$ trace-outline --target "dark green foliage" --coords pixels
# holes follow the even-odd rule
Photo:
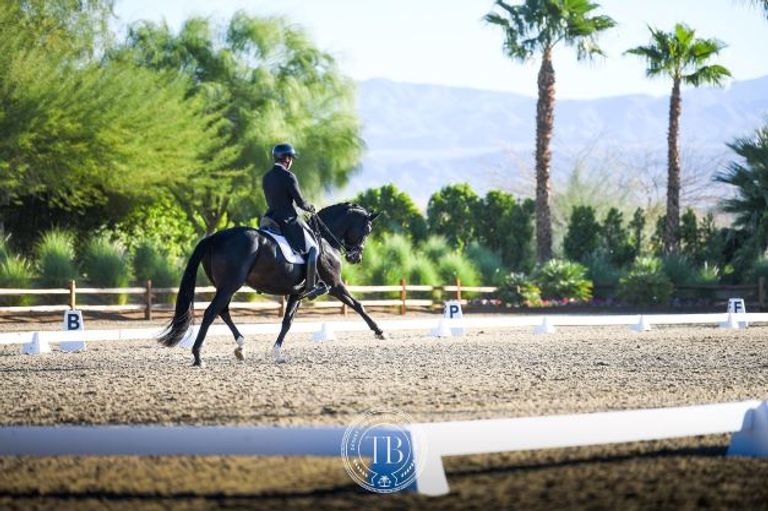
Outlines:
[[[78,272],[75,262],[74,237],[69,231],[53,230],[44,234],[35,249],[37,269],[40,284],[44,287],[66,287],[69,282],[78,278]]]
[[[648,305],[664,305],[668,303],[674,288],[672,283],[663,270],[660,259],[641,257],[636,260],[625,277],[621,278],[618,291],[620,298],[630,304],[639,306]]]
[[[463,184],[448,185],[432,195],[429,201],[427,211],[428,225],[430,233],[443,236],[452,248],[463,250],[476,236],[476,216],[480,202],[479,198],[469,185],[465,183]]]
[[[687,208],[681,218],[681,224],[679,230],[679,239],[681,252],[689,257],[694,261],[699,262],[699,258],[701,249],[701,242],[697,216],[691,208]]]
[[[662,267],[664,272],[675,286],[698,284],[698,273],[696,264],[685,254],[667,254],[661,258]]]
[[[371,212],[382,212],[381,216],[376,221],[376,225],[372,236],[381,237],[386,234],[402,234],[408,236],[412,241],[417,242],[425,239],[427,235],[426,220],[408,194],[397,189],[395,185],[390,184],[377,188],[372,188],[358,194],[353,200]]]
[[[533,244],[535,203],[529,199],[519,202],[511,194],[497,190],[490,190],[478,205],[476,233],[476,238],[480,243],[501,255],[502,260],[507,267],[517,270],[530,270],[533,266],[535,257]]]
[[[605,298],[613,296],[616,287],[622,274],[622,270],[619,268],[602,253],[598,253],[587,258],[584,263],[587,268],[587,277],[594,283],[594,297]]]
[[[591,300],[593,283],[587,278],[587,269],[579,263],[554,259],[544,264],[536,270],[534,281],[541,289],[541,294],[543,299],[586,301]]]
[[[601,227],[602,249],[605,253],[607,258],[617,267],[621,267],[630,262],[634,256],[632,244],[630,243],[629,234],[623,224],[623,215],[617,208],[611,208],[606,215]]]
[[[581,262],[586,261],[588,257],[596,252],[600,247],[600,226],[596,219],[595,210],[590,206],[575,206],[572,211],[564,241],[564,251],[567,258],[571,260]]]
[[[529,277],[522,273],[511,273],[505,277],[503,282],[500,287],[498,293],[499,297],[505,304],[509,304],[517,307],[522,306],[536,306],[541,304],[541,293],[539,288]]]
[[[644,236],[643,232],[646,224],[646,218],[644,210],[641,208],[637,208],[634,213],[632,219],[629,224],[630,236],[630,241],[633,251],[633,257],[641,257],[643,250]]]

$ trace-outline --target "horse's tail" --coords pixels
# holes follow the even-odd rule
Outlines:
[[[194,320],[194,296],[196,281],[197,269],[209,246],[210,242],[210,236],[200,241],[195,248],[184,271],[176,300],[175,311],[174,316],[166,329],[158,339],[159,343],[167,347],[175,347],[181,340]]]

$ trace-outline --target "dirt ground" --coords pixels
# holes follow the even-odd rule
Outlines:
[[[0,425],[55,424],[347,424],[365,410],[398,410],[418,421],[480,419],[698,404],[764,398],[768,385],[768,327],[754,326],[740,332],[708,327],[656,328],[640,335],[623,328],[559,328],[555,334],[536,336],[527,329],[470,331],[462,338],[434,339],[422,332],[392,332],[384,342],[367,333],[337,334],[338,340],[314,344],[308,334],[290,334],[286,342],[287,364],[275,364],[267,354],[273,338],[248,338],[246,363],[235,361],[231,337],[210,338],[204,350],[207,369],[192,369],[188,350],[160,348],[149,341],[89,344],[86,353],[22,356],[18,346],[0,346]],[[634,444],[450,458],[445,461],[452,494],[438,499],[409,494],[385,496],[369,494],[352,483],[338,459],[202,457],[118,458],[0,458],[0,508],[15,509],[537,509],[768,509],[768,460],[723,457],[728,440],[727,435]]]

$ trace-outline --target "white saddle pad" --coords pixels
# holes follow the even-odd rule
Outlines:
[[[276,242],[286,260],[293,264],[306,264],[306,258],[293,250],[287,240],[284,236],[267,230],[262,230],[261,232],[265,233]],[[310,247],[316,246],[316,244],[310,235],[304,230],[305,244],[309,250]]]

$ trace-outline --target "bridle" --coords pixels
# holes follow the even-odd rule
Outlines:
[[[343,256],[357,258],[363,250],[363,244],[353,245],[347,244],[346,241],[339,240],[330,229],[322,220],[317,213],[310,215],[310,224],[317,237],[323,237],[323,229],[335,246],[336,245]]]

